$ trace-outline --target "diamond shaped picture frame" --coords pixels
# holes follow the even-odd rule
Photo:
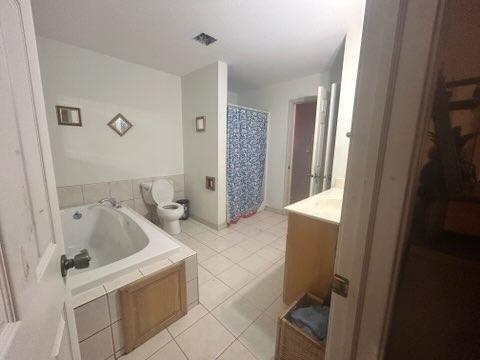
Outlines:
[[[124,136],[133,126],[131,122],[127,120],[125,116],[120,113],[118,113],[114,118],[108,122],[108,126],[113,130],[120,136]]]

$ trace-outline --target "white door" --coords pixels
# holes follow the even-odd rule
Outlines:
[[[394,274],[398,265],[401,246],[399,240],[405,231],[407,221],[403,216],[409,195],[411,165],[415,163],[416,139],[419,133],[419,122],[430,115],[424,111],[425,104],[424,91],[430,84],[428,71],[441,19],[441,1],[435,0],[415,1],[391,0],[368,0],[366,10],[352,125],[352,140],[350,145],[341,220],[335,260],[335,273],[349,280],[347,296],[332,292],[326,358],[334,360],[344,360],[382,359],[387,338],[389,313],[395,285]]]
[[[60,272],[60,258],[64,250],[46,119],[31,7],[29,0],[0,0],[0,107],[1,111],[0,134],[0,232],[1,246],[0,309],[0,358],[16,360],[80,359],[72,309],[69,305],[65,283]]]
[[[311,196],[322,191],[323,181],[323,166],[324,162],[326,134],[327,126],[326,122],[327,118],[327,90],[322,85],[318,89],[315,125],[312,154],[312,163],[310,177],[310,188],[309,195]]]

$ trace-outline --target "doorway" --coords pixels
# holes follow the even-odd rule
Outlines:
[[[291,174],[291,182],[290,203],[296,202],[304,199],[309,196],[310,188],[310,174],[311,168],[316,114],[317,98],[303,103],[296,104],[294,116],[293,143],[293,148]]]
[[[331,83],[329,92],[325,86],[319,86],[317,96],[307,97],[290,101],[290,110],[288,134],[288,141],[286,159],[287,166],[285,174],[285,193],[286,205],[305,199],[330,188],[333,160],[333,151],[335,143],[338,103],[338,93],[339,89],[337,83]]]

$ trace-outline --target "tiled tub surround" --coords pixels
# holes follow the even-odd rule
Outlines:
[[[60,209],[87,204],[94,203],[104,198],[112,197],[124,203],[128,206],[147,218],[152,219],[152,215],[156,217],[156,212],[147,205],[144,201],[141,193],[140,184],[144,182],[152,182],[157,179],[168,179],[173,182],[175,194],[174,201],[184,197],[184,174],[164,176],[157,177],[126,180],[88,184],[58,187],[57,190]]]
[[[118,294],[118,289],[141,278],[184,260],[186,268],[187,296],[188,310],[194,307],[199,303],[197,254],[182,243],[174,240],[182,246],[175,254],[168,258],[139,268],[94,288],[74,296],[73,300],[82,360],[111,360],[119,358],[123,353],[122,318],[121,320],[120,302]],[[146,343],[140,351],[148,351],[148,345],[158,340],[158,335]]]

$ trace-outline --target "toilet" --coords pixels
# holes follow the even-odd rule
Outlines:
[[[162,228],[171,235],[179,234],[181,231],[179,219],[184,214],[184,209],[182,205],[173,202],[174,190],[172,183],[165,179],[154,180],[154,183],[142,183],[141,187],[144,199],[147,204],[154,205],[157,207],[157,212]]]

